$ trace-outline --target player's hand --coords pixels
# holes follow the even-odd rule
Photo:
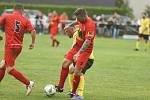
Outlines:
[[[29,46],[29,49],[33,49],[34,48],[34,44],[32,42]]]
[[[65,26],[64,31],[69,38],[72,38],[74,33],[74,27],[66,27]]]
[[[0,36],[0,41],[4,39],[2,38],[4,37]]]

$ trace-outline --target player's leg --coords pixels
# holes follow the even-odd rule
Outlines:
[[[69,67],[69,76],[68,74],[69,78],[68,82],[69,81],[70,90],[72,90],[72,85],[73,79],[73,75],[75,68],[73,64],[72,63]]]
[[[139,50],[139,46],[143,36],[144,35],[140,34],[139,33],[138,38],[136,42],[136,46],[135,51],[138,51]]]
[[[70,90],[66,95],[69,97],[72,97],[73,96],[71,92],[72,90],[73,77],[74,72],[75,68],[73,64],[73,62],[69,67],[68,82],[69,82]]]
[[[144,35],[143,37],[145,42],[144,43],[145,51],[147,51],[148,45],[149,35]]]
[[[53,27],[50,27],[49,36],[50,34],[51,42],[51,46],[54,47],[55,45],[53,33],[55,33],[53,31]]]
[[[69,72],[69,67],[72,62],[71,60],[64,58],[62,65],[62,67],[60,75],[60,79],[58,85],[59,86],[56,86],[57,93],[58,92],[63,92],[63,90],[64,84]]]
[[[55,45],[54,38],[53,34],[50,34],[51,42],[51,46],[54,47]]]
[[[73,93],[71,94],[75,94],[72,98],[72,100],[77,99],[83,99],[83,97],[78,95],[77,93],[76,95],[76,91],[78,87],[80,80],[80,78],[82,74],[81,72],[83,68],[86,64],[88,60],[88,58],[90,54],[86,52],[85,52],[81,54],[80,54],[78,58],[77,59],[75,67],[74,75],[73,82],[73,87],[71,92]]]
[[[5,55],[5,61],[6,65],[5,63],[6,69],[8,74],[11,75],[21,82],[27,86],[27,95],[29,95],[31,93],[33,85],[34,85],[34,82],[31,81],[24,75],[18,70],[14,68],[15,62],[15,60],[20,53],[21,51],[21,49],[10,49],[10,48],[6,50]]]
[[[90,69],[94,62],[94,59],[88,59],[88,60],[85,66],[82,70],[82,73],[85,74],[88,69]]]
[[[60,43],[57,39],[56,35],[53,35],[54,46],[56,44],[57,47]]]
[[[60,79],[58,85],[59,86],[56,86],[57,93],[58,92],[63,92],[63,90],[64,84],[69,72],[69,67],[70,65],[73,61],[73,55],[76,54],[77,50],[76,49],[72,49],[65,55],[62,65],[62,69],[60,75]]]
[[[73,79],[72,87],[71,96],[71,100],[82,99],[83,99],[83,97],[78,95],[77,93],[76,95],[76,91],[80,82],[80,77],[82,73],[81,74],[82,68],[80,67],[75,67],[75,69]]]
[[[60,43],[57,39],[57,36],[56,38],[58,29],[57,27],[55,30],[54,28],[54,34],[53,32],[54,38],[54,44],[55,42],[57,47]]]
[[[84,87],[85,82],[84,78],[84,74],[82,73],[80,77],[80,81],[77,89],[77,93],[78,95],[83,97]]]
[[[84,75],[89,68],[91,68],[92,64],[93,66],[94,59],[88,59],[88,60],[85,66],[82,70],[81,73],[83,74],[80,76],[80,80],[79,85],[77,89],[77,94],[81,96],[83,96],[84,88],[85,80],[84,79]]]
[[[1,82],[5,75],[5,69],[6,71],[5,64],[5,60],[2,60],[0,64],[0,82]]]

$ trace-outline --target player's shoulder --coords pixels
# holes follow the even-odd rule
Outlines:
[[[145,18],[147,19],[145,20],[149,22],[150,20],[149,18]]]
[[[88,17],[87,19],[87,23],[90,24],[90,23],[94,23],[95,22],[91,19],[93,18]]]
[[[93,18],[88,17],[86,24],[88,26],[92,26],[90,25],[95,26],[95,24],[93,20],[91,19]]]
[[[9,14],[7,13],[5,14],[4,14],[0,17],[6,18],[12,15],[13,14]]]
[[[26,22],[27,23],[31,22],[30,21],[29,19],[22,15],[21,16],[22,20]]]

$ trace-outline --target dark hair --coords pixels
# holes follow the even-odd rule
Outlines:
[[[76,16],[81,15],[82,16],[86,16],[87,15],[87,11],[83,8],[79,8],[75,10],[74,15]]]
[[[22,10],[23,11],[24,10],[24,6],[20,3],[16,3],[14,6],[14,10],[21,11]]]

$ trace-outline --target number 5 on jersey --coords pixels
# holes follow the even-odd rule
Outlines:
[[[15,30],[13,30],[17,33],[20,32],[20,26],[21,22],[17,20],[15,20]]]

